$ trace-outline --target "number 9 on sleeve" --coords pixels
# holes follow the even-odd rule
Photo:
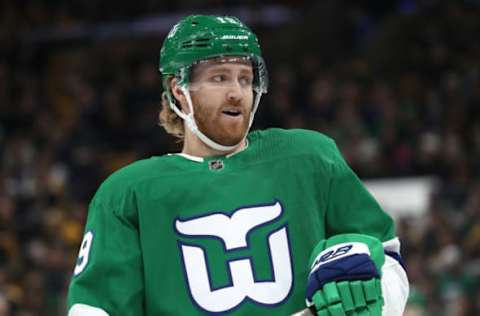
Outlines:
[[[94,235],[92,231],[87,231],[85,234],[81,244],[77,260],[77,262],[74,269],[74,276],[77,276],[84,270],[88,263],[91,248],[93,241]]]

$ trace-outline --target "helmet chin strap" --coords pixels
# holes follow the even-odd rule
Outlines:
[[[253,107],[251,113],[249,121],[249,125],[247,130],[244,136],[240,142],[232,146],[228,146],[222,145],[214,141],[209,138],[199,130],[198,126],[194,118],[194,113],[193,106],[190,93],[187,87],[183,86],[182,85],[181,89],[185,96],[189,107],[190,113],[187,115],[176,106],[173,102],[168,102],[173,111],[183,119],[186,125],[190,130],[193,133],[205,144],[211,148],[220,151],[225,152],[232,151],[238,147],[242,143],[246,137],[250,128],[253,123],[253,119],[259,103],[262,93],[256,93]]]

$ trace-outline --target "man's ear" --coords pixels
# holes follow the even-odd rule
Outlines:
[[[178,83],[178,82],[177,78],[172,78],[169,84],[172,92],[173,97],[176,99],[177,103],[180,107],[183,112],[188,114],[189,113],[189,109],[185,95]]]

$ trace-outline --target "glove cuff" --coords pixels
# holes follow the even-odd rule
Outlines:
[[[316,270],[320,265],[354,255],[368,255],[375,265],[381,278],[381,270],[385,260],[384,248],[380,240],[374,237],[362,234],[351,234],[341,234],[333,236],[325,240],[320,241],[314,249],[310,258],[309,263],[310,271]]]

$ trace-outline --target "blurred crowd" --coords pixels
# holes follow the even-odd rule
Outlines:
[[[431,197],[428,213],[421,217],[399,218],[398,229],[411,283],[411,297],[406,316],[461,316],[480,315],[480,77],[480,9],[476,1],[392,1],[395,5],[381,7],[358,4],[354,1],[326,1],[320,6],[305,1],[277,1],[300,12],[302,19],[281,27],[256,29],[262,44],[270,75],[269,93],[263,98],[254,128],[278,127],[315,129],[333,137],[351,166],[362,178],[434,175],[439,183]],[[133,18],[149,13],[185,9],[180,4],[160,7],[156,1],[147,1],[131,10],[124,4],[116,15],[107,10],[112,1],[72,1],[58,6],[56,1],[21,1],[0,4],[0,316],[64,315],[66,291],[82,235],[89,200],[100,183],[113,171],[135,160],[180,150],[181,145],[157,126],[161,87],[157,66],[162,36],[97,40],[28,42],[23,39],[36,28],[73,26],[77,23]],[[233,6],[240,1],[207,1],[204,5]]]

